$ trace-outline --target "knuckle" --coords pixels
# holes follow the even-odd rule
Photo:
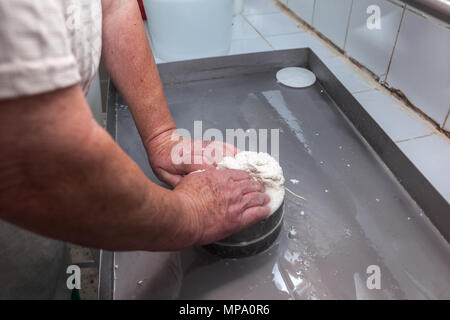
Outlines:
[[[257,193],[256,204],[257,205],[261,205],[259,206],[265,205],[263,204],[267,201],[266,200],[267,195],[263,193]]]
[[[253,187],[255,191],[264,191],[264,185],[262,183],[258,182],[254,181],[256,182],[253,182]]]
[[[265,192],[265,187],[263,183],[262,182],[258,182],[260,187],[260,190],[263,192]]]
[[[249,181],[243,180],[245,181],[240,181],[239,184],[239,188],[241,192],[251,191],[253,189],[252,185]]]
[[[264,202],[265,201],[264,194],[260,193],[257,193],[257,196],[255,198],[255,205],[262,205]]]
[[[239,190],[234,190],[233,193],[233,198],[235,201],[236,202],[242,202],[243,196],[242,192]]]

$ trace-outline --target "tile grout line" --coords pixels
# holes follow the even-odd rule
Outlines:
[[[409,5],[407,9],[408,11],[421,17],[437,25],[446,29],[450,30],[450,24],[440,20],[441,19],[436,18],[431,15],[424,12]],[[449,0],[444,0],[447,1]]]
[[[314,26],[314,22],[316,7],[316,2],[318,1],[314,0],[312,14],[311,21],[311,25]]]
[[[248,13],[250,14],[245,13],[243,9],[240,14],[242,15],[248,16],[265,15],[270,15],[282,13],[282,11],[281,10],[270,12]],[[268,0],[268,2],[272,4],[275,7],[273,8],[279,9],[277,5],[277,4],[279,0]]]
[[[446,130],[445,129],[445,127],[450,115],[450,108],[445,118],[444,119],[443,126],[442,124],[442,129]]]
[[[351,22],[351,18],[353,10],[354,2],[354,0],[352,0],[350,8],[350,12],[349,13],[347,25],[345,37],[343,46],[342,50],[343,49],[345,53],[345,51],[348,38],[349,31]]]
[[[265,37],[251,22],[247,19],[245,15],[241,14],[241,15],[246,22],[252,27],[265,42],[270,46],[272,50],[275,50],[275,48]]]
[[[429,134],[421,136],[414,137],[406,139],[405,139],[394,141],[397,145],[398,144],[405,142],[416,140],[432,136],[436,134],[437,133],[429,133]]]
[[[403,8],[404,5],[399,3],[394,0],[387,0],[387,1],[396,6]]]
[[[300,31],[294,33],[308,32],[308,29],[312,27],[312,25],[307,22],[290,9],[290,8],[283,3],[278,0],[276,4],[280,9],[283,14],[292,20],[296,23],[297,27]]]
[[[394,43],[394,45],[391,54],[386,72],[384,78],[383,82],[387,83],[387,79],[389,74],[395,51],[399,37],[399,36],[406,10],[406,4],[403,8],[402,14],[399,25]]]
[[[353,95],[360,94],[360,93],[364,93],[376,90],[376,88],[372,87],[373,88],[356,91],[350,93]]]
[[[295,13],[288,7],[281,2],[277,0],[277,6],[279,6],[286,15],[292,19],[297,23],[302,26],[303,29],[304,30],[298,33],[305,32],[311,36],[333,54],[330,58],[332,57],[336,57],[340,54],[342,54],[342,50],[328,39],[326,37],[322,37],[319,33],[317,29],[315,29],[313,25],[313,21],[309,23]],[[316,0],[314,0],[314,11],[315,13]]]
[[[264,16],[278,14],[283,12],[280,11],[276,11],[278,12],[269,12],[255,13],[245,14],[247,13],[242,13],[242,15],[249,16],[257,16],[259,15]]]

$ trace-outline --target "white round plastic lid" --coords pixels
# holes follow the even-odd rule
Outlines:
[[[276,77],[278,82],[286,86],[294,88],[301,88],[308,87],[314,84],[316,80],[316,77],[314,73],[307,69],[298,67],[287,67],[277,72]]]

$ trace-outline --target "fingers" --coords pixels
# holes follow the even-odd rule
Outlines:
[[[241,170],[230,169],[226,169],[228,170],[224,170],[218,171],[229,176],[233,181],[249,180],[253,178],[245,171]]]
[[[242,215],[240,230],[242,230],[266,218],[270,215],[270,208],[268,207],[252,207],[245,210]]]
[[[183,164],[178,167],[178,169],[182,171],[184,174],[188,174],[195,171],[202,170],[215,170],[215,167],[210,165],[202,164]]]
[[[252,207],[264,206],[270,202],[270,197],[264,193],[258,192],[247,193],[242,199],[243,204],[244,202],[243,209],[244,210],[245,210]]]
[[[239,149],[231,144],[225,143],[225,156],[231,156],[233,157],[237,155],[238,152],[239,154]]]
[[[231,144],[226,143],[219,141],[203,141],[203,156],[208,164],[216,165],[223,160],[224,157],[235,157],[239,151],[236,147]]]
[[[163,182],[173,187],[175,187],[179,184],[182,179],[182,176],[178,175],[172,174],[162,169],[158,171],[158,178]]]
[[[245,194],[253,192],[264,192],[265,190],[264,185],[261,183],[252,179],[253,180],[242,180],[237,182],[238,188],[238,190],[241,190],[242,194]]]

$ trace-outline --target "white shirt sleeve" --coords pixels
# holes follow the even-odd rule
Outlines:
[[[0,99],[6,99],[43,93],[70,86],[80,82],[81,78],[76,60],[72,52],[70,38],[68,37],[67,22],[65,16],[63,1],[59,0],[47,0],[43,1],[29,0],[0,0]]]

